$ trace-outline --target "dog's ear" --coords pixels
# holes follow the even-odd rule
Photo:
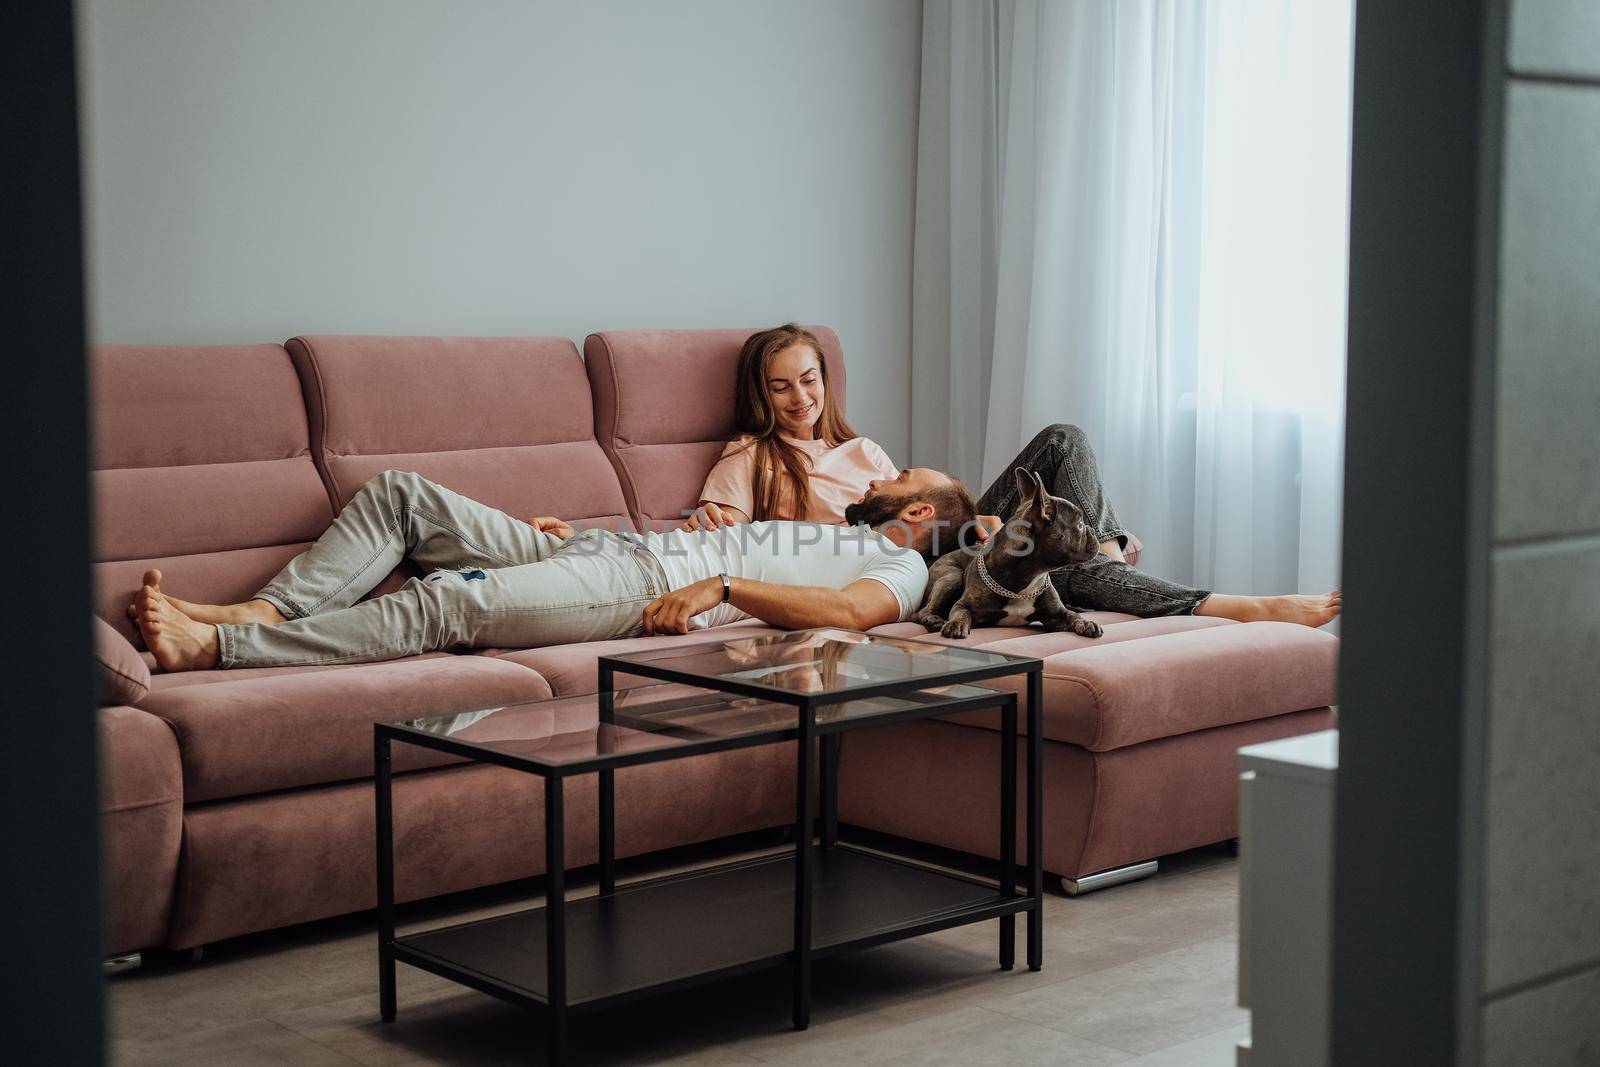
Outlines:
[[[1033,497],[1037,494],[1040,483],[1032,472],[1022,467],[1016,467],[1014,471],[1014,477],[1019,495],[1018,507],[1019,509],[1030,504]]]
[[[1052,521],[1055,513],[1055,505],[1051,496],[1037,472],[1029,471],[1037,493],[1037,505],[1043,522],[1048,523]]]

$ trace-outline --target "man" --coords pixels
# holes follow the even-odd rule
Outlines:
[[[847,513],[848,527],[773,521],[708,532],[675,531],[642,535],[581,531],[556,518],[517,519],[409,472],[387,471],[366,483],[316,543],[292,561],[248,603],[199,605],[163,593],[158,571],[150,571],[129,610],[162,670],[372,662],[447,648],[521,647],[680,632],[752,617],[788,629],[831,626],[860,630],[907,618],[918,609],[941,530],[946,536],[974,519],[972,498],[958,481],[938,471],[914,468],[894,482],[873,487]],[[431,572],[391,594],[357,603],[405,557]]]

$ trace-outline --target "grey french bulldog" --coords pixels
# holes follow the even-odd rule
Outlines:
[[[974,554],[961,549],[944,554],[931,567],[922,608],[910,619],[951,639],[967,638],[972,626],[1023,625],[1036,621],[1049,631],[1070,631],[1087,638],[1101,637],[1102,627],[1067,607],[1049,579],[1050,571],[1067,564],[1092,559],[1099,546],[1078,505],[1049,493],[1037,474],[1020,467],[1013,471],[1021,498],[1005,524]]]

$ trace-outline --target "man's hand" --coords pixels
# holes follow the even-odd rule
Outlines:
[[[677,529],[684,531],[711,530],[746,522],[750,520],[740,510],[730,507],[725,507],[715,502],[706,501]]]
[[[720,576],[701,580],[663,595],[645,606],[642,617],[645,635],[662,634],[687,634],[690,620],[722,602],[722,582]]]
[[[986,542],[1002,527],[1003,521],[1000,517],[993,515],[977,515],[974,530],[980,542]]]
[[[571,525],[556,517],[542,516],[527,518],[527,522],[539,531],[551,534],[562,540],[571,538],[575,531]]]

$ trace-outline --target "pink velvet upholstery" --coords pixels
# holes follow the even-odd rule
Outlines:
[[[598,658],[603,655],[614,655],[665,647],[681,647],[694,643],[716,642],[754,634],[779,633],[776,629],[751,620],[728,626],[694,631],[686,635],[666,635],[519,650],[489,650],[486,654],[536,670],[558,695],[596,692],[598,685]],[[649,683],[644,680],[618,676],[615,683],[620,687]]]
[[[448,338],[321,335],[292,338],[287,345],[304,384],[314,449],[323,463],[335,502],[346,503],[367,479],[387,469],[413,470],[465,495],[517,516],[554,515],[583,524],[630,529],[621,487],[594,436],[590,390],[576,347],[566,338]]]
[[[352,669],[352,665],[328,664],[308,664],[276,667],[230,669],[226,671],[201,671],[174,673],[159,672],[152,675],[152,692],[162,692],[185,687],[221,684],[256,679],[268,679],[285,677],[296,674],[331,673]],[[452,652],[435,651],[388,662],[404,663],[453,658]],[[144,653],[153,668],[154,660],[149,653]]]
[[[164,940],[173,903],[183,825],[182,775],[177,740],[161,719],[125,706],[99,708],[98,726],[101,793],[102,869],[105,950],[108,956],[157,944]]]
[[[1044,742],[1044,867],[1049,872],[1074,878],[1237,836],[1236,750],[1244,745],[1326,729],[1335,723],[1330,709],[1316,708],[1155,740],[1100,754],[1054,740]],[[998,857],[999,793],[999,746],[996,732],[932,720],[844,734],[839,761],[839,817],[842,822],[991,858]],[[1025,857],[1023,776],[1018,772],[1018,858]],[[1025,766],[1019,741],[1019,768]]]
[[[1089,611],[1082,616],[1102,625],[1106,633],[1095,639],[1081,638],[1069,633],[1053,633],[1034,626],[980,627],[973,629],[966,638],[950,639],[912,622],[889,623],[873,628],[870,632],[878,635],[918,640],[961,647],[987,647],[1002,642],[1019,642],[1010,650],[1016,655],[1043,657],[1065,650],[1162,633],[1185,631],[1210,625],[1230,625],[1224,620],[1179,616],[1142,620],[1122,613]],[[1112,630],[1125,624],[1135,624],[1131,630]]]
[[[987,650],[1044,657],[1045,737],[1099,751],[1107,751],[1159,738],[1336,703],[1338,639],[1323,631],[1287,623],[1221,623],[1174,632],[1162,632],[1166,618],[1110,626],[1103,637],[1093,642],[1070,635],[1042,635],[992,642]],[[955,717],[957,721],[998,729],[997,713],[977,712]],[[992,683],[1021,692],[1022,684],[1007,680]],[[1049,654],[1051,643],[1067,649]],[[1130,630],[1143,631],[1127,640]]]
[[[370,781],[303,789],[189,807],[178,901],[166,945],[179,950],[230,936],[371,908],[375,905],[373,788]],[[407,901],[535,875],[544,871],[542,779],[529,774],[479,764],[398,775],[394,784],[397,899]],[[616,847],[619,858],[779,825],[793,818],[793,745],[775,745],[623,769],[616,773]],[[596,861],[596,788],[593,776],[568,779],[565,796],[567,857],[571,868]]]
[[[126,638],[98,617],[92,617],[92,627],[95,632],[95,661],[99,676],[101,705],[133,705],[143,698],[150,688],[151,676],[148,665]]]
[[[303,543],[176,556],[95,563],[95,613],[141,649],[144,643],[124,611],[139,588],[146,569],[157,568],[163,573],[163,587],[182,598],[209,603],[235,603],[249,598],[275,576],[288,561],[309,546]]]
[[[658,528],[661,523],[672,525],[696,505],[705,477],[734,433],[733,406],[737,361],[742,344],[756,329],[612,331],[591,334],[584,343],[585,363],[594,396],[595,434],[614,464],[632,514],[642,528]],[[836,333],[825,326],[808,326],[823,345],[831,389],[842,410],[845,384],[843,353]]]
[[[190,600],[238,600],[253,594],[304,543],[320,534],[334,514],[312,458],[299,380],[285,350],[277,345],[201,346],[104,346],[91,350],[95,537],[96,612],[131,641],[137,635],[123,611],[147,566],[162,568],[167,588]]]
[[[329,671],[297,671],[233,680],[228,672],[205,672],[214,683],[167,688],[147,696],[140,708],[169,722],[177,735],[183,756],[184,793],[190,803],[365,777],[372,774],[372,723],[546,699],[551,687],[535,671],[486,657],[444,656],[344,667]],[[451,756],[408,746],[394,758],[396,771],[451,761]]]

